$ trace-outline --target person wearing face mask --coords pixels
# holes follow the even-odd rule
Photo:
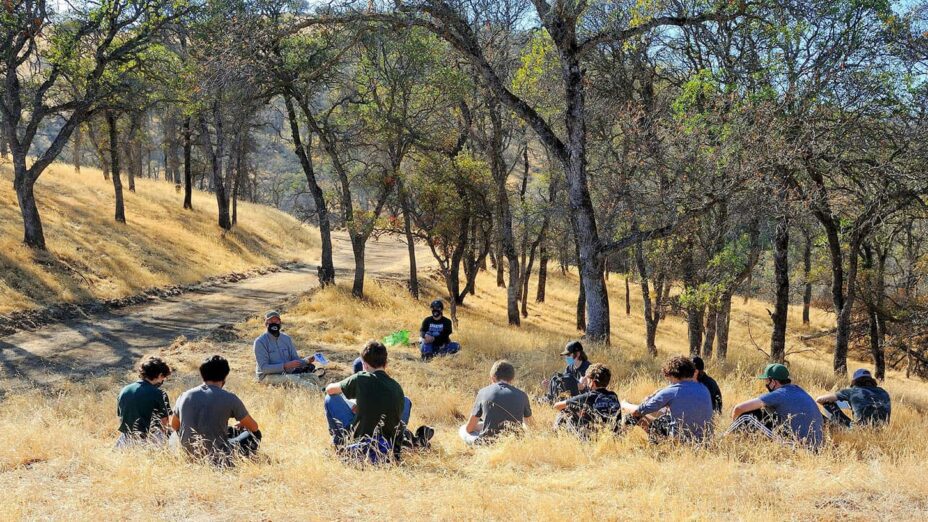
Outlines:
[[[460,345],[450,340],[453,329],[451,320],[443,316],[443,301],[436,300],[431,303],[431,315],[423,320],[420,330],[420,347],[422,359],[428,360],[437,355],[454,354],[460,350]]]
[[[683,441],[702,442],[711,435],[713,416],[712,399],[707,388],[695,380],[696,369],[691,359],[684,356],[674,356],[664,363],[662,370],[663,377],[671,384],[646,398],[640,405],[622,402],[622,407],[629,415],[629,420],[637,423],[647,430],[651,441],[656,442],[668,438],[673,438]]]
[[[282,323],[279,311],[270,311],[265,314],[265,325],[267,330],[254,341],[254,350],[256,362],[256,376],[260,383],[271,384],[298,385],[317,390],[322,390],[318,377],[313,373],[315,368],[310,359],[301,358],[296,351],[291,337],[281,331]]]
[[[242,401],[234,394],[224,389],[230,370],[229,362],[220,355],[214,355],[204,360],[199,369],[203,384],[186,391],[178,399],[175,413],[171,418],[172,428],[178,433],[181,445],[188,455],[208,461],[217,466],[232,466],[234,456],[248,456],[254,454],[262,437],[257,422],[251,417]],[[238,422],[234,427],[228,427],[230,417]]]
[[[823,418],[814,399],[802,388],[792,383],[788,368],[782,364],[769,364],[757,378],[763,380],[768,393],[736,405],[732,413],[733,423],[724,435],[741,431],[760,433],[769,438],[803,446],[817,451],[823,444]]]
[[[569,341],[560,355],[565,358],[566,367],[563,373],[555,373],[550,379],[545,379],[541,385],[546,389],[545,400],[552,404],[565,398],[573,397],[589,389],[589,381],[584,378],[589,367],[590,363],[582,345],[579,341]]]
[[[120,420],[119,430],[121,434],[116,445],[120,448],[139,443],[162,444],[166,442],[169,417],[171,413],[169,398],[161,388],[162,384],[173,373],[167,363],[156,357],[150,357],[140,365],[138,373],[141,379],[122,388],[117,400],[117,414]]]

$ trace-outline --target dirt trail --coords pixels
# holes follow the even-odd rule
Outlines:
[[[243,321],[270,308],[276,308],[318,286],[316,265],[297,265],[291,269],[217,286],[203,291],[196,291],[79,320],[46,326],[36,331],[24,331],[0,338],[0,381],[9,384],[39,384],[70,377],[84,378],[105,373],[115,368],[130,367],[142,355],[163,347],[182,335],[192,339],[205,336],[218,327]],[[390,236],[368,242],[366,253],[366,267],[368,276],[382,278],[405,278],[408,274],[408,257],[406,243]],[[353,261],[350,242],[346,234],[334,234],[335,263],[340,281],[349,281],[353,274]],[[416,250],[420,268],[423,272],[434,266],[434,260],[427,250],[421,247]]]

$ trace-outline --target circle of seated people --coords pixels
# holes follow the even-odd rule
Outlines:
[[[698,357],[672,356],[660,369],[668,385],[645,397],[639,405],[624,401],[611,389],[612,371],[603,364],[591,363],[580,341],[570,341],[561,353],[567,367],[542,383],[545,393],[541,401],[552,405],[557,412],[554,429],[570,431],[585,439],[604,431],[617,434],[636,424],[644,429],[653,443],[668,439],[701,444],[713,436],[714,416],[722,412],[722,394],[716,382],[706,373],[704,361]],[[116,447],[166,443],[172,430],[186,454],[222,466],[232,465],[236,458],[255,456],[263,434],[241,400],[224,387],[231,370],[228,361],[218,354],[205,359],[198,369],[203,383],[181,394],[173,411],[162,385],[173,371],[161,358],[149,358],[139,366],[139,380],[124,387],[117,398],[120,436]],[[324,409],[334,448],[347,459],[377,462],[397,461],[403,449],[428,449],[435,430],[427,425],[410,431],[412,404],[399,383],[388,374],[388,348],[379,341],[367,342],[348,377],[325,386]],[[890,421],[891,403],[889,395],[864,368],[855,372],[850,387],[814,399],[791,379],[789,369],[781,364],[768,364],[758,377],[768,392],[734,406],[731,424],[723,436],[741,432],[760,435],[781,443],[816,451],[823,446],[825,422],[840,428],[883,426]],[[502,434],[527,428],[533,423],[530,396],[515,386],[516,368],[510,361],[498,360],[491,366],[489,384],[478,391],[467,422],[459,428],[459,435],[467,445],[491,443]],[[273,311],[265,315],[266,332],[255,340],[256,375],[259,382],[302,386],[321,391],[319,370],[328,362],[320,352],[309,358],[299,358],[291,339],[282,332],[280,314]],[[423,327],[423,341],[433,342],[441,332]]]

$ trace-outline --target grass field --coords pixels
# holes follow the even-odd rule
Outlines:
[[[266,435],[261,458],[224,472],[190,462],[170,451],[112,450],[116,437],[115,398],[119,388],[133,377],[127,372],[96,380],[6,397],[0,407],[0,510],[5,520],[30,519],[352,520],[367,519],[410,520],[773,520],[924,520],[928,515],[928,482],[920,476],[928,455],[928,386],[891,372],[886,385],[894,400],[893,424],[882,432],[833,433],[820,455],[792,451],[762,440],[728,439],[699,450],[668,445],[650,446],[639,427],[618,438],[606,435],[587,444],[549,429],[555,413],[548,406],[534,405],[535,428],[525,436],[508,438],[490,447],[468,448],[457,437],[456,430],[469,411],[475,391],[487,382],[490,363],[503,356],[514,361],[519,372],[516,383],[532,394],[541,393],[540,380],[563,365],[556,353],[575,333],[571,328],[577,276],[553,276],[545,305],[533,305],[523,329],[505,326],[504,295],[487,275],[480,278],[478,292],[460,311],[461,355],[429,364],[419,362],[413,346],[392,349],[389,369],[413,401],[412,425],[429,424],[438,429],[431,452],[407,455],[401,467],[363,468],[342,463],[331,450],[322,410],[322,397],[306,391],[264,387],[254,382],[250,340],[264,328],[257,318],[238,327],[239,341],[179,341],[158,351],[180,370],[165,386],[172,399],[197,382],[196,367],[202,356],[218,352],[230,358],[234,369],[226,387],[240,395]],[[331,378],[342,377],[364,341],[402,328],[415,329],[438,285],[418,303],[408,299],[399,285],[370,283],[365,301],[352,300],[347,286],[320,290],[284,313],[285,330],[295,337],[302,354],[322,349],[332,361]],[[591,359],[612,366],[618,396],[636,402],[661,385],[657,369],[667,354],[685,352],[685,324],[677,317],[668,318],[658,334],[659,360],[646,357],[640,299],[633,293],[632,315],[626,318],[618,280],[613,278],[613,346],[589,346]],[[770,334],[764,304],[736,300],[730,358],[723,365],[712,361],[708,370],[720,383],[727,408],[762,391],[760,382],[752,378],[765,362],[750,338],[763,345]],[[843,384],[830,374],[828,339],[790,361],[796,382],[815,395]],[[798,334],[804,333],[796,315],[791,324],[790,348],[799,348]],[[831,321],[827,313],[815,312],[811,329],[825,329]],[[718,419],[719,432],[731,421]]]
[[[37,182],[36,193],[49,251],[37,254],[22,244],[22,222],[12,185],[11,165],[0,162],[0,314],[56,303],[126,297],[155,287],[196,282],[209,277],[289,260],[315,259],[319,235],[288,215],[268,207],[240,202],[238,208],[238,225],[230,232],[223,233],[216,223],[216,201],[213,195],[197,191],[193,195],[194,212],[182,210],[183,194],[176,191],[172,183],[143,179],[136,179],[137,193],[125,191],[126,225],[114,221],[114,196],[111,182],[104,180],[100,170],[85,167],[78,175],[70,165],[54,164]]]

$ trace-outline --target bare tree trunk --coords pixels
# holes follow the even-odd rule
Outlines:
[[[536,297],[536,303],[544,303],[545,299],[547,276],[547,269],[549,260],[546,242],[542,242],[540,249],[540,258],[537,290]]]
[[[17,200],[20,208],[24,226],[24,242],[28,247],[38,250],[46,250],[46,246],[43,229],[34,194],[35,178],[31,179],[27,174],[25,154],[13,154],[14,172],[14,189],[17,195]]]
[[[645,261],[642,242],[640,241],[635,244],[635,261],[639,274],[643,305],[643,310],[646,327],[646,345],[648,353],[651,357],[656,357],[657,353],[656,342],[656,334],[660,317],[660,312],[654,308],[659,308],[660,304],[662,287],[661,279],[659,277],[656,283],[656,298],[653,306],[650,294],[650,288],[649,275]],[[626,286],[626,295],[629,294],[628,286]],[[628,284],[628,277],[626,277],[626,284]]]
[[[714,342],[717,334],[718,308],[713,304],[708,306],[705,318],[704,339],[702,349],[702,353],[705,358],[711,358],[713,355]]]
[[[312,134],[307,135],[306,144],[303,143],[298,120],[291,96],[287,95],[284,98],[291,130],[291,137],[294,143],[294,150],[301,164],[308,187],[313,198],[320,234],[322,246],[321,251],[321,263],[318,269],[318,276],[322,287],[335,283],[335,272],[333,258],[333,247],[331,237],[331,225],[324,193],[316,178],[312,158]]]
[[[183,209],[192,210],[192,192],[193,188],[192,173],[192,142],[191,119],[190,115],[184,118],[183,129],[184,142],[183,147],[183,167],[184,189],[184,196]]]
[[[72,153],[72,163],[77,174],[80,174],[82,163],[82,150],[83,134],[81,126],[76,126],[72,138],[72,144],[73,148]]]
[[[121,180],[120,165],[117,131],[117,119],[115,115],[112,111],[106,111],[106,117],[109,140],[109,144],[110,160],[112,172],[111,171],[115,195],[115,219],[117,222],[126,223],[123,194],[123,189]]]
[[[202,113],[200,117],[200,123],[203,145],[209,159],[211,168],[210,184],[215,192],[218,210],[218,224],[224,231],[232,228],[229,209],[229,202],[224,185],[222,165],[224,154],[224,143],[225,137],[223,132],[222,119],[220,111],[220,104],[217,98],[212,105],[212,112],[216,138],[216,144],[214,149],[205,117]]]
[[[355,271],[352,289],[352,295],[357,298],[363,297],[365,270],[365,256],[366,240],[355,234],[351,234],[351,240],[355,266]]]
[[[587,326],[586,319],[586,293],[582,276],[579,280],[579,288],[576,312],[577,325],[577,329],[584,332]],[[579,261],[579,245],[576,246],[577,255]]]
[[[630,316],[631,311],[630,296],[630,289],[629,278],[626,273],[625,280],[625,306],[626,316]]]
[[[409,270],[408,289],[413,299],[419,300],[419,284],[417,274],[417,261],[416,256],[415,241],[412,230],[412,220],[410,214],[408,196],[402,186],[400,189],[400,195],[404,220],[404,233],[406,238],[409,260]]]
[[[725,291],[721,296],[716,319],[717,355],[717,359],[724,360],[727,358],[729,334],[732,298],[733,294],[729,291]]]
[[[786,337],[789,301],[789,265],[788,261],[789,241],[789,219],[785,216],[781,216],[777,221],[774,238],[775,305],[774,303],[774,311],[771,315],[773,326],[771,335],[770,356],[770,361],[781,363],[785,362],[786,348]]]
[[[686,307],[688,331],[688,337],[690,352],[690,356],[697,356],[701,354],[703,328],[704,306],[699,304],[691,303]],[[696,276],[692,253],[695,247],[691,238],[687,238],[683,247],[682,266],[684,287],[689,290],[696,288]]]
[[[4,122],[2,113],[0,113],[0,159],[8,159],[10,150],[9,149],[9,143],[8,134],[7,128]]]
[[[806,233],[804,251],[803,250],[804,278],[803,309],[802,316],[803,325],[810,325],[810,310],[812,294],[811,271],[811,261],[812,241],[811,234]]]

